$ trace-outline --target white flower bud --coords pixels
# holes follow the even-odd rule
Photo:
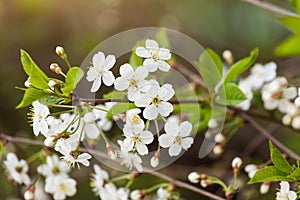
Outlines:
[[[282,123],[285,125],[290,125],[292,121],[292,120],[291,116],[287,114],[288,115],[284,115],[282,119]]]
[[[24,86],[28,88],[31,86],[30,80],[29,76],[25,82],[24,81]]]
[[[57,46],[55,50],[56,54],[62,58],[65,59],[66,58],[66,54],[64,48],[60,46]]]
[[[255,173],[259,170],[258,169],[257,165],[253,164],[250,164],[246,165],[244,169],[248,174],[248,176],[250,179],[254,177]]]
[[[219,133],[215,135],[215,138],[214,138],[217,143],[220,143],[225,141],[225,139],[226,139],[222,133]]]
[[[215,145],[213,149],[213,153],[216,155],[221,155],[223,152],[223,147],[220,145]]]
[[[53,90],[55,85],[57,85],[57,82],[53,80],[51,80],[48,82],[48,86]]]
[[[206,188],[208,185],[206,180],[202,180],[201,179],[200,184],[203,188]]]
[[[159,164],[159,158],[157,156],[153,156],[150,160],[150,163],[153,168],[157,167]]]
[[[188,180],[192,183],[199,183],[200,177],[200,175],[196,172],[191,172],[188,176]]]
[[[24,199],[27,200],[33,200],[34,198],[34,193],[32,191],[28,190],[26,190],[24,194]]]
[[[54,147],[55,143],[54,141],[55,137],[51,136],[50,137],[46,137],[46,139],[44,141],[45,146],[50,147]]]
[[[232,52],[229,50],[225,50],[224,52],[223,50],[222,56],[226,63],[231,64],[233,63],[233,59]]]
[[[62,71],[62,70],[57,63],[52,63],[50,66],[50,70],[56,73],[56,74],[60,74]]]
[[[242,159],[239,157],[235,157],[232,161],[231,165],[233,169],[234,168],[240,168],[242,164]]]
[[[83,118],[86,123],[90,124],[95,122],[96,118],[95,114],[92,112],[88,112],[87,114],[86,112]]]
[[[208,127],[211,128],[217,128],[218,126],[218,121],[215,119],[213,118],[209,120],[208,123]]]
[[[300,116],[297,116],[293,118],[292,122],[292,126],[293,128],[298,130],[299,128],[300,130]]]
[[[132,200],[138,200],[142,199],[142,194],[140,190],[135,190],[131,192],[130,197]]]
[[[270,186],[270,182],[265,182],[261,184],[260,188],[260,192],[261,194],[265,194],[269,192]]]
[[[108,155],[112,160],[116,160],[117,158],[117,153],[110,144],[107,146]]]

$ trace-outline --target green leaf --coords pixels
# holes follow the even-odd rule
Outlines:
[[[216,65],[217,68],[220,74],[221,75],[222,75],[223,67],[222,59],[220,57],[216,52],[209,48],[206,49],[207,52],[211,57]]]
[[[212,53],[210,50],[206,51],[200,56],[199,61],[194,63],[198,66],[200,73],[208,88],[211,92],[214,92],[214,89],[219,82],[221,81],[222,76],[219,69],[218,64],[219,64],[217,59],[216,61],[214,60],[215,56],[211,56],[210,54]]]
[[[298,17],[283,17],[285,18],[281,18],[279,19],[282,24],[295,33],[298,34],[300,33],[300,18]]]
[[[276,181],[294,181],[294,179],[292,178],[287,177],[288,174],[284,172],[281,171],[274,166],[267,166],[262,169],[256,172],[254,176],[248,183],[249,184],[257,183],[259,182]]]
[[[295,8],[298,14],[299,12],[300,14],[300,0],[290,0],[291,3]]]
[[[281,43],[277,46],[276,51],[276,55],[279,56],[295,56],[300,55],[300,35],[294,35],[292,36],[291,36],[286,39]]]
[[[297,179],[298,182],[300,179],[300,168],[296,168],[290,175],[287,176],[290,178]]]
[[[246,100],[247,98],[244,93],[240,90],[236,84],[232,83],[226,83],[224,86],[224,90],[219,90],[222,91],[219,95],[219,99],[217,99],[217,102],[226,105],[236,105]]]
[[[271,159],[275,167],[282,171],[287,173],[291,173],[293,170],[289,163],[288,162],[283,156],[277,148],[273,145],[271,141],[269,141],[269,146],[271,157]]]
[[[250,53],[249,57],[242,59],[232,65],[228,72],[224,81],[224,83],[227,83],[233,80],[238,76],[248,69],[255,61],[258,55],[258,48],[256,48]]]
[[[41,103],[47,106],[52,105],[59,103],[62,99],[59,98],[55,96],[50,96],[43,98],[39,99],[40,103]]]
[[[44,98],[47,98],[49,95],[50,94],[46,92],[38,89],[32,88],[28,88],[25,92],[21,102],[19,104],[16,108],[18,109],[24,107],[31,105],[34,101]]]
[[[112,119],[114,113],[114,115],[115,115],[123,113],[130,109],[135,108],[135,107],[134,103],[123,102],[115,104],[109,111],[111,111],[107,113],[106,118],[108,119]]]
[[[157,33],[155,37],[155,39],[159,45],[159,47],[170,49],[170,44],[167,34],[166,29],[162,28],[157,32]]]
[[[78,67],[73,67],[67,72],[66,77],[66,79],[63,88],[61,89],[63,93],[68,94],[72,93],[75,88],[80,81],[84,75],[84,73],[82,69]]]
[[[33,86],[40,89],[45,89],[49,88],[48,85],[49,78],[47,76],[35,63],[27,52],[23,50],[21,50],[21,62],[25,71],[30,78],[30,82],[32,86]]]
[[[141,40],[139,41],[138,41],[135,45],[132,50],[132,53],[129,60],[129,64],[135,69],[138,67],[143,65],[143,61],[144,59],[138,56],[137,56],[135,52],[137,47],[140,46],[145,46],[145,40]]]
[[[124,92],[118,91],[112,91],[108,93],[103,95],[103,98],[110,99],[115,99],[113,98],[120,99],[124,99],[126,96]]]

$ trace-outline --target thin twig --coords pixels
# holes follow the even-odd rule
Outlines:
[[[252,117],[245,113],[240,113],[240,116],[248,122],[257,130],[263,135],[271,141],[275,145],[280,149],[286,153],[289,157],[294,159],[300,161],[300,156],[298,155],[287,147],[274,137],[264,128],[252,118]]]
[[[257,6],[273,12],[274,13],[281,15],[289,16],[294,17],[299,17],[298,15],[290,11],[279,7],[274,5],[267,2],[264,2],[256,0],[241,0],[246,2]]]
[[[144,168],[144,172],[152,175],[171,183],[180,188],[186,189],[194,192],[207,197],[214,200],[225,200],[225,199],[201,189],[194,186],[181,181],[175,179],[161,173],[157,171],[154,171],[150,169],[146,168]],[[0,140],[3,140],[14,143],[20,143],[27,144],[31,145],[44,146],[44,143],[42,141],[38,141],[27,138],[17,137],[11,136],[1,133],[0,134]],[[102,158],[103,159],[109,159],[109,157],[105,154],[101,152],[96,150],[83,148],[79,148],[80,153],[81,152],[88,152],[92,154]]]

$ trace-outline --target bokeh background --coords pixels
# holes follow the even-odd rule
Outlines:
[[[171,1],[165,0],[84,0],[0,0],[0,7],[0,131],[7,134],[30,137],[32,132],[27,122],[27,115],[28,109],[15,110],[15,107],[21,99],[23,92],[15,89],[15,86],[22,86],[27,77],[20,63],[19,53],[20,49],[25,49],[45,72],[50,74],[49,65],[53,62],[61,62],[54,52],[56,45],[62,45],[67,51],[72,64],[80,65],[85,57],[98,43],[111,36],[125,30],[140,27],[157,26],[170,28],[184,33],[196,40],[205,47],[209,47],[220,53],[226,49],[230,49],[236,58],[246,56],[255,46],[260,48],[259,61],[279,60],[274,54],[274,48],[290,33],[276,21],[277,16],[270,12],[238,0],[175,0]],[[192,160],[189,158],[197,155],[197,147],[179,161],[176,165],[165,170],[170,176],[176,169],[176,177],[184,179],[186,174],[193,169],[201,168],[205,171],[214,168],[215,174],[225,178],[224,166],[230,170],[229,165],[231,159],[235,153],[240,151],[249,138],[254,137],[258,133],[252,133],[253,135],[239,133],[236,137],[239,138],[239,142],[231,141],[230,149],[223,157],[214,162],[210,160],[202,161]],[[22,196],[18,189],[8,183],[0,169],[0,199],[6,199],[21,198]],[[71,199],[91,199],[95,198],[88,188],[88,181],[79,182],[79,187],[83,188],[76,197]],[[284,141],[289,143],[295,151],[300,138],[293,133],[285,133],[286,129],[276,132],[285,132]],[[269,1],[284,8],[292,9],[286,0],[275,0]],[[188,192],[185,192],[186,199],[206,199]],[[268,154],[265,143],[262,143],[261,154],[267,158]],[[251,133],[251,129],[245,127],[244,132]],[[24,156],[31,153],[26,150]],[[221,192],[213,188],[212,192]],[[252,196],[253,191],[249,190]]]

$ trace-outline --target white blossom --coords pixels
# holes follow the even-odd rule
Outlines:
[[[164,85],[160,87],[157,81],[151,81],[151,83],[149,83],[149,90],[143,94],[142,93],[136,101],[135,100],[135,105],[138,107],[145,107],[143,114],[144,118],[151,120],[153,120],[157,118],[159,114],[164,117],[167,117],[173,110],[173,105],[170,103],[166,101],[168,101],[172,98],[175,92],[171,84],[164,84]]]
[[[168,60],[171,58],[171,54],[169,50],[165,48],[159,48],[158,43],[154,40],[147,39],[145,44],[146,46],[146,48],[140,46],[136,48],[136,55],[140,56],[138,57],[146,58],[143,63],[143,65],[147,68],[149,72],[153,72],[159,69],[166,72],[169,71],[170,67],[170,65],[165,61]]]
[[[113,183],[109,182],[110,183],[106,183],[102,189],[101,187],[100,194],[100,199],[103,200],[128,200],[129,198],[129,190],[124,188],[119,188],[117,189],[116,187]]]
[[[276,194],[276,200],[295,200],[297,199],[297,195],[296,192],[290,190],[290,186],[288,182],[284,181],[281,181],[280,184],[280,189]]]
[[[144,79],[148,76],[148,70],[144,67],[139,67],[134,71],[131,65],[129,64],[125,64],[120,67],[120,73],[121,77],[118,77],[115,81],[115,89],[119,91],[123,91],[128,90],[128,99],[131,101],[135,101],[136,98],[141,94],[143,86],[148,82]]]
[[[265,182],[261,184],[260,188],[260,192],[261,194],[265,194],[269,192],[270,187],[271,183],[269,182]]]
[[[188,180],[192,183],[199,183],[200,179],[200,175],[196,172],[191,172],[188,176]]]
[[[130,198],[133,200],[141,200],[143,198],[142,191],[138,190],[135,190],[130,193]]]
[[[241,80],[240,81],[238,85],[239,89],[244,93],[247,99],[240,103],[235,106],[241,109],[246,111],[247,109],[248,111],[251,105],[251,101],[253,97],[253,94],[251,86],[252,82],[253,81],[248,78]]]
[[[130,151],[134,149],[136,149],[139,154],[142,155],[147,155],[148,153],[148,149],[146,145],[152,143],[152,142],[154,139],[153,134],[149,131],[144,131],[141,129],[137,128],[133,130],[129,128],[125,127],[123,128],[123,132],[126,138],[125,139],[123,145],[124,143],[125,148],[129,150]]]
[[[50,113],[49,108],[46,106],[42,104],[38,101],[34,101],[32,104],[33,108],[33,129],[34,134],[37,136],[41,133],[44,135],[48,133],[48,125],[46,119],[46,118]]]
[[[74,196],[77,190],[76,188],[76,184],[77,184],[75,180],[71,178],[64,174],[63,174],[55,176],[53,179],[46,180],[45,189],[46,192],[52,194],[54,199],[57,200],[62,200],[66,199],[67,196]]]
[[[175,156],[179,155],[182,150],[182,149],[187,150],[193,143],[193,139],[192,137],[188,137],[190,134],[192,130],[192,124],[186,121],[185,121],[178,125],[177,123],[173,122],[167,122],[164,127],[166,133],[162,135],[158,138],[160,146],[164,148],[169,148],[169,152],[168,150],[170,156]]]
[[[71,166],[74,167],[76,162],[78,167],[79,169],[79,163],[87,167],[90,165],[89,159],[93,158],[92,157],[90,154],[86,153],[78,154],[80,155],[76,156],[71,153],[72,154],[69,154],[62,156],[62,159],[68,163],[70,167]]]
[[[253,89],[256,90],[262,87],[263,84],[272,81],[276,76],[276,74],[277,66],[275,62],[270,62],[264,65],[259,64],[255,64],[251,69],[251,75],[247,78],[249,79],[249,83],[248,88],[249,86]]]
[[[254,164],[249,164],[247,165],[246,165],[244,169],[246,173],[247,171],[248,174],[248,176],[251,180],[253,178],[255,174],[258,170],[258,166]]]
[[[178,199],[175,195],[171,195],[173,194],[168,190],[161,187],[157,190],[156,194],[157,196],[157,200],[170,200],[170,199],[174,200]]]
[[[233,169],[234,168],[240,168],[242,164],[242,159],[239,157],[235,157],[232,161],[231,165]]]
[[[9,176],[16,182],[19,184],[25,183],[23,184],[28,185],[30,184],[30,179],[27,173],[28,171],[28,166],[25,160],[22,159],[20,160],[19,161],[15,153],[8,153],[7,156],[6,160],[4,161],[4,165],[8,172],[9,172]]]
[[[143,120],[142,120],[138,114],[142,113],[140,112],[142,111],[138,108],[134,108],[129,110],[126,112],[126,125],[125,123],[124,128],[133,129],[131,130],[138,129],[144,129],[145,125]]]
[[[68,168],[68,164],[67,163],[60,160],[56,154],[51,155],[53,156],[47,156],[46,159],[46,163],[39,166],[38,165],[37,172],[48,178],[49,177],[53,177],[60,174],[67,174],[69,170]]]
[[[103,52],[98,52],[93,56],[92,61],[93,66],[91,66],[87,73],[87,77],[86,78],[89,82],[93,82],[91,90],[91,92],[97,92],[101,85],[103,79],[103,83],[107,86],[111,86],[115,82],[115,78],[113,74],[110,70],[113,66],[115,64],[116,60],[114,55],[108,55],[105,59],[105,56]]]
[[[95,164],[93,167],[94,167],[94,172],[96,173],[92,174],[91,184],[90,182],[90,184],[92,188],[94,193],[99,196],[100,196],[100,193],[104,186],[106,180],[107,181],[109,178],[109,174],[99,166]]]
[[[105,110],[108,111],[117,103],[113,102],[108,102],[103,105],[100,104],[95,107],[92,111],[95,115],[96,116],[96,120],[98,127],[102,129],[104,131],[108,131],[112,128],[113,124],[112,121],[107,118],[107,112],[101,110]]]
[[[96,122],[96,114],[95,116],[94,112],[88,112],[83,115],[84,126],[84,134],[83,138],[81,138],[82,141],[85,137],[86,136],[91,139],[97,139],[100,134],[100,132],[97,127]]]

